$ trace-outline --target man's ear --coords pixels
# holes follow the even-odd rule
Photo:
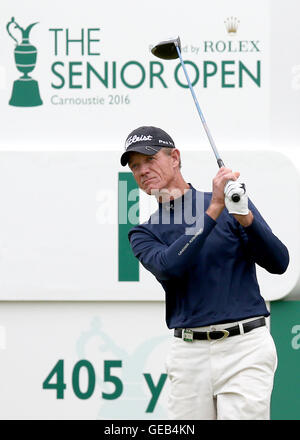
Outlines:
[[[173,162],[173,166],[176,167],[178,166],[179,168],[180,162],[180,151],[176,148],[172,150],[172,156]]]

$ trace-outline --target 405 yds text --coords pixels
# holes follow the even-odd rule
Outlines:
[[[95,370],[90,361],[84,359],[78,361],[74,366],[72,372],[72,388],[75,395],[80,399],[88,399],[94,394],[96,383],[96,375]],[[121,380],[112,369],[122,368],[122,360],[104,360],[104,375],[103,382],[107,382],[113,384],[114,390],[110,393],[101,392],[101,396],[103,399],[110,400],[118,399],[122,394],[124,388]],[[67,385],[65,382],[64,367],[64,360],[60,359],[55,365],[43,382],[43,389],[56,390],[56,399],[64,399],[64,396]],[[147,385],[148,385],[151,395],[149,403],[145,411],[147,413],[153,412],[166,380],[167,376],[166,374],[161,374],[157,383],[155,384],[152,378],[151,374],[145,373],[143,375]],[[80,373],[86,371],[87,379],[84,390],[80,381]]]

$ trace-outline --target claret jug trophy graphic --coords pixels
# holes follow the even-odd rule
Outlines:
[[[12,95],[9,104],[13,106],[24,107],[30,107],[42,105],[43,103],[40,96],[38,82],[29,76],[28,74],[35,68],[37,56],[37,51],[36,47],[29,43],[29,35],[32,28],[37,22],[30,25],[24,30],[15,20],[13,16],[11,20],[7,25],[7,31],[11,38],[17,43],[14,52],[14,56],[17,69],[24,75],[14,81]],[[12,33],[12,29],[17,29],[21,32],[22,40],[20,44]]]

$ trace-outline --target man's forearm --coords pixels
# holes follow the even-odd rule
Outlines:
[[[224,204],[219,203],[215,202],[212,202],[209,206],[206,211],[206,214],[210,216],[212,219],[217,220],[217,219],[220,215],[225,207]],[[245,215],[233,214],[233,215],[238,222],[244,227],[250,226],[252,223],[254,218],[252,213],[249,209],[249,213]]]
[[[217,223],[208,215],[204,215],[204,226],[200,228],[192,235],[184,233],[169,245],[164,244],[146,231],[143,233],[143,225],[138,226],[129,231],[129,238],[134,255],[138,258],[145,268],[155,275],[159,280],[164,280],[181,277],[184,273],[191,265],[204,244],[207,238]]]
[[[217,220],[218,216],[219,217],[223,210],[225,205],[223,204],[215,203],[211,203],[207,209],[206,212],[206,214],[212,218],[213,220]]]

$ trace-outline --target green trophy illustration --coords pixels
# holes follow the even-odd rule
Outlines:
[[[11,20],[7,25],[7,31],[11,38],[16,41],[16,46],[14,52],[15,61],[17,69],[24,74],[19,79],[14,81],[13,90],[9,104],[13,106],[24,107],[30,107],[42,105],[43,103],[40,96],[38,82],[27,74],[35,68],[37,56],[37,49],[33,45],[29,43],[29,35],[32,28],[37,22],[30,25],[25,29],[19,26],[15,21],[13,16]],[[16,38],[12,34],[10,30],[12,25],[14,25],[14,29],[20,29],[22,36],[22,40],[20,44]]]

